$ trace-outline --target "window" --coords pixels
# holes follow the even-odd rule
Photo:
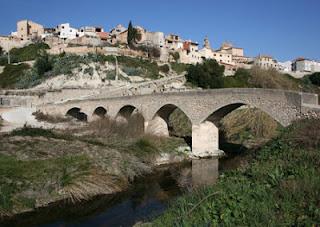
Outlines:
[[[64,26],[62,26],[62,29],[64,29]]]

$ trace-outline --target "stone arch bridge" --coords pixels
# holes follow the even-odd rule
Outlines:
[[[223,89],[188,91],[176,93],[168,93],[134,96],[80,100],[75,100],[57,104],[49,104],[38,106],[38,110],[49,115],[63,115],[68,114],[72,115],[76,114],[79,119],[84,120],[91,121],[97,117],[108,116],[113,118],[120,117],[128,118],[133,114],[138,112],[143,116],[144,120],[145,131],[164,136],[168,136],[168,122],[170,114],[177,108],[183,111],[190,120],[192,124],[192,154],[199,157],[219,155],[221,152],[219,149],[219,140],[218,125],[219,120],[232,111],[243,105],[247,105],[258,108],[268,114],[282,125],[287,126],[293,121],[308,113],[312,107],[318,106],[318,96],[314,94],[280,90],[264,89],[249,89]]]

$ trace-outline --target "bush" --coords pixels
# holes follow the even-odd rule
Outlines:
[[[196,86],[207,89],[212,88],[219,88],[223,87],[224,66],[220,66],[217,61],[213,60],[206,60],[201,64],[197,63],[196,65],[191,65],[188,69],[186,77],[187,81]]]
[[[29,68],[29,65],[25,64],[20,64],[16,65],[6,65],[3,72],[0,75],[0,87],[3,88],[15,88],[16,83],[21,79]]]
[[[237,70],[234,76],[230,76],[226,77],[223,78],[223,83],[225,88],[231,88],[235,87],[240,88],[247,87],[251,87],[250,83],[249,85],[249,80],[251,76],[250,72],[248,70],[239,68],[241,69],[239,69]]]
[[[34,43],[22,48],[14,48],[10,51],[11,61],[12,63],[16,63],[26,61],[34,60],[41,54],[43,50],[49,49],[49,47],[47,44],[43,43]]]
[[[42,76],[43,75],[47,72],[52,70],[53,66],[52,61],[53,60],[49,59],[49,55],[45,52],[44,52],[37,58],[34,66],[36,69],[38,74]]]
[[[159,68],[156,62],[153,62],[146,60],[135,58],[128,57],[124,56],[120,56],[116,59],[118,59],[118,62],[120,65],[132,68],[141,68],[144,72],[145,76],[149,78],[156,79],[159,77]]]
[[[170,53],[170,54],[173,58],[175,61],[176,62],[178,62],[179,58],[180,60],[180,56],[179,52],[172,52],[174,53]]]
[[[183,73],[187,71],[190,65],[185,64],[181,63],[171,63],[171,67],[173,71],[174,71],[178,74],[179,74]]]
[[[46,77],[39,75],[36,68],[32,68],[24,73],[19,79],[15,85],[15,88],[20,89],[25,89],[33,87],[40,84],[40,83],[46,79]]]
[[[314,73],[309,76],[309,81],[310,79],[311,83],[317,86],[320,86],[320,72],[315,72],[317,73]]]
[[[168,73],[170,70],[170,68],[168,64],[165,64],[161,66],[160,65],[159,69],[161,72]]]

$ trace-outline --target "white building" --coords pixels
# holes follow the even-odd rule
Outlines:
[[[144,42],[147,42],[154,46],[159,48],[163,48],[165,44],[165,37],[163,32],[150,32],[146,31],[145,34],[145,38]]]
[[[257,56],[254,60],[254,65],[264,69],[271,69],[269,68],[279,69],[279,65],[278,65],[277,61],[270,56],[266,55],[261,55]]]
[[[292,72],[292,63],[291,61],[288,61],[284,62],[278,62],[279,68],[280,71],[287,72]]]
[[[201,63],[203,59],[202,58],[201,54],[199,52],[198,46],[199,44],[190,40],[186,40],[188,41],[183,42],[183,48],[178,50],[180,57],[180,62],[183,63],[188,64],[192,64]]]
[[[292,67],[293,71],[304,72],[320,72],[320,62],[308,59],[302,58],[298,58],[293,62]]]
[[[68,40],[76,38],[80,36],[78,29],[72,28],[69,23],[66,23],[58,25],[56,30],[58,34],[59,38],[66,40],[68,39]]]

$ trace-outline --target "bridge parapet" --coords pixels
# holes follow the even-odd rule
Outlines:
[[[306,104],[309,105],[319,105],[319,96],[317,94],[307,93],[301,93],[302,101],[302,105]]]

